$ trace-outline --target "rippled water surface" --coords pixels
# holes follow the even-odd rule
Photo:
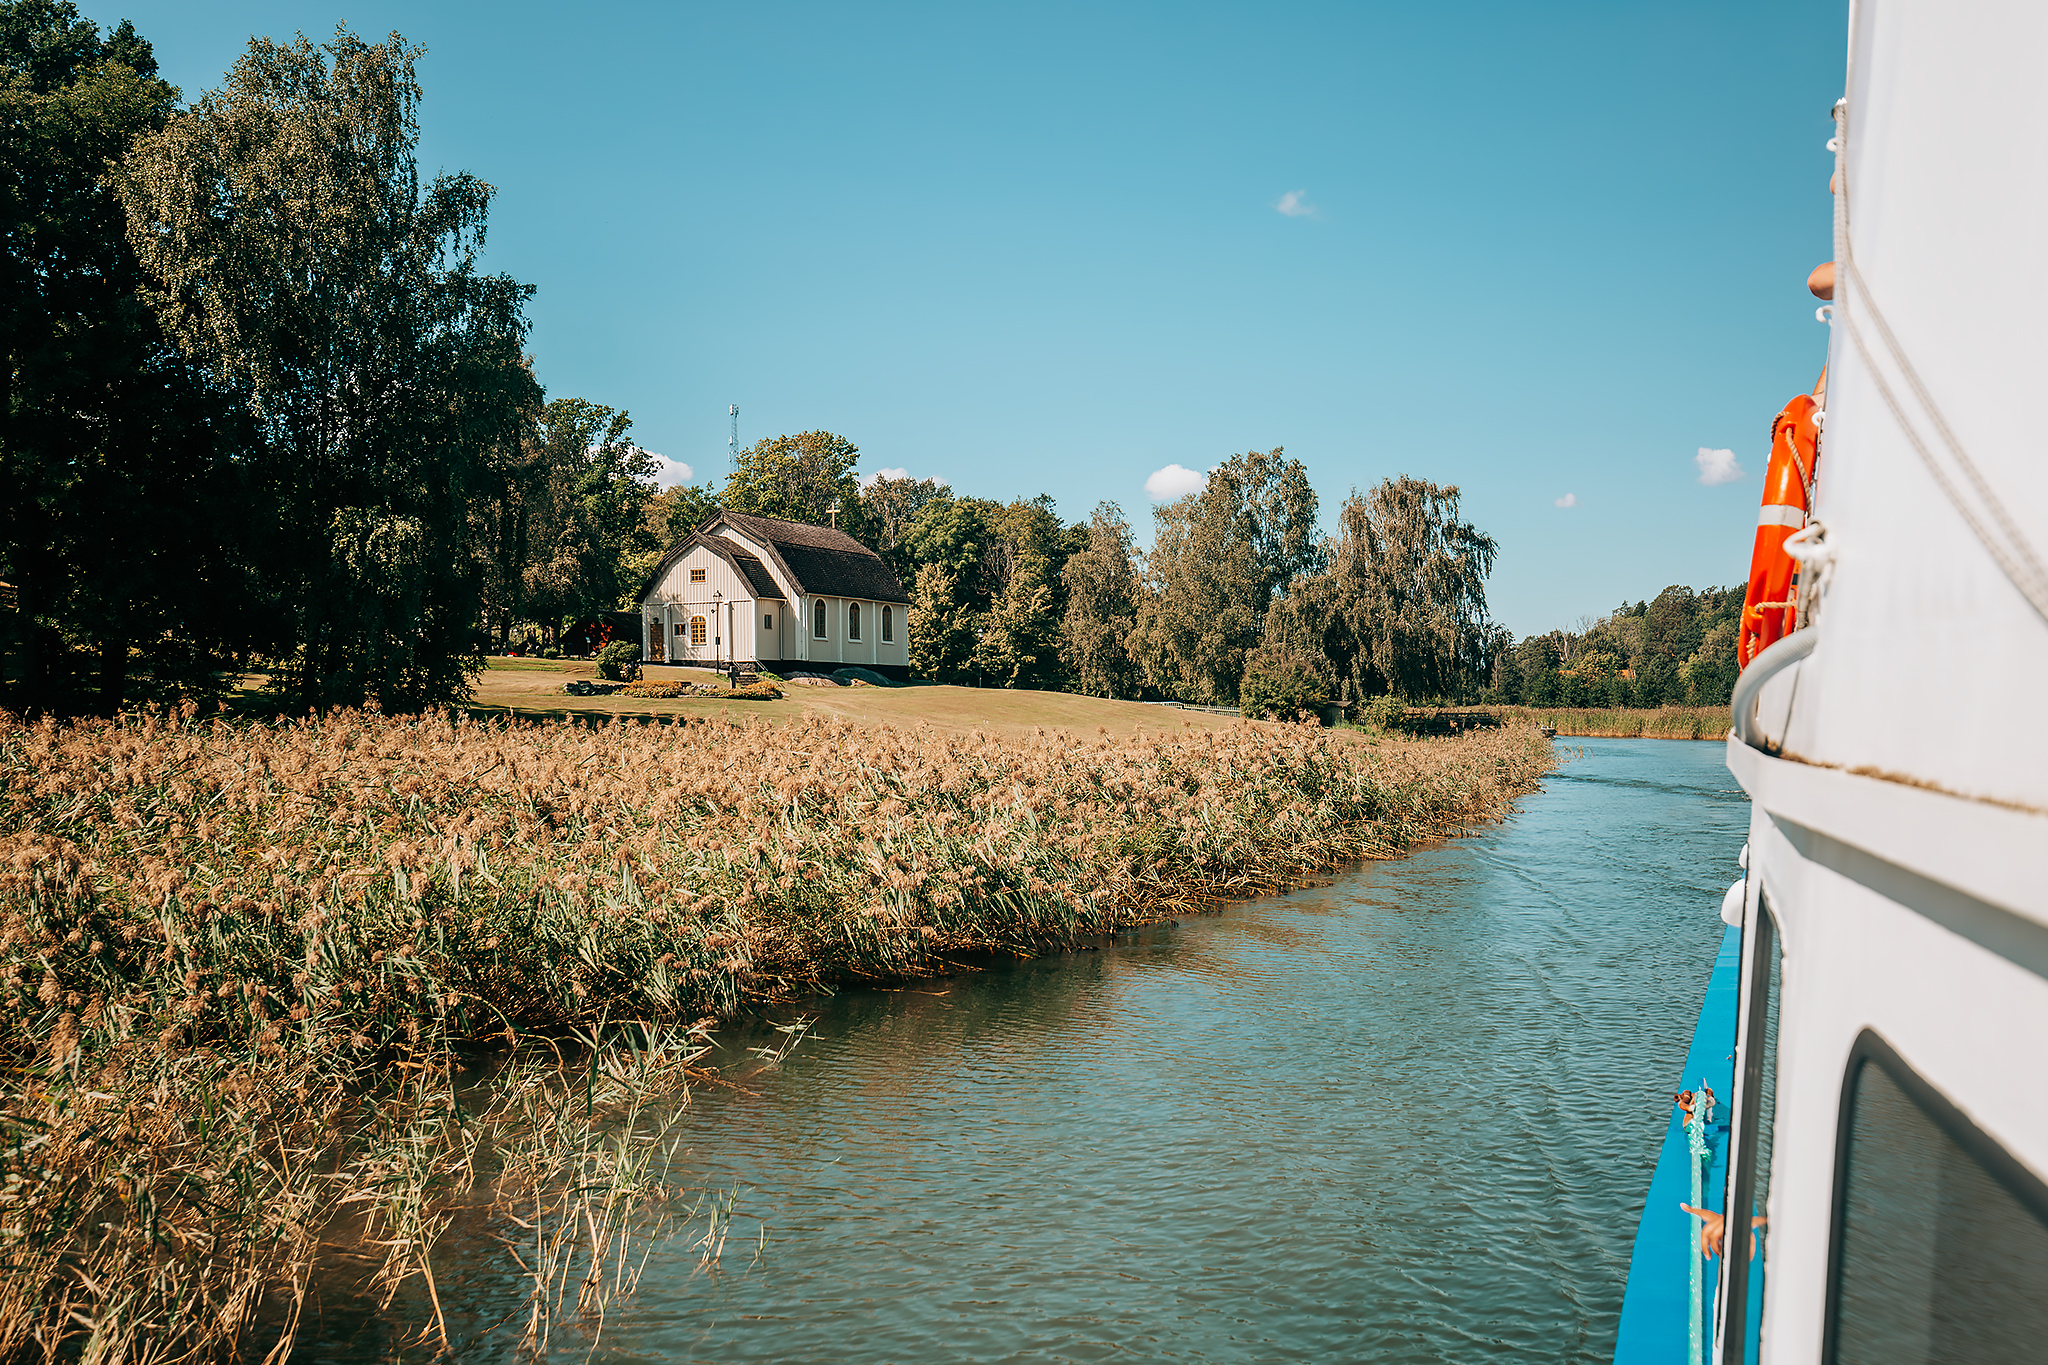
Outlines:
[[[699,1090],[686,1123],[693,1182],[740,1187],[740,1212],[767,1225],[766,1250],[727,1251],[723,1270],[701,1273],[679,1248],[654,1257],[639,1302],[607,1325],[596,1359],[683,1361],[1605,1361],[1611,1349],[1636,1218],[1717,941],[1719,892],[1733,877],[1747,809],[1716,744],[1593,739],[1504,825],[1400,860],[1347,870],[1328,886],[1234,907],[1116,947],[894,992],[859,992],[826,1003],[802,1048],[737,1091]]]

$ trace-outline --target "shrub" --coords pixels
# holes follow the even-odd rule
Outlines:
[[[555,646],[549,646],[541,651],[541,657],[553,660],[560,660],[563,656],[561,649]]]
[[[780,699],[784,695],[774,684],[765,679],[734,690],[724,695],[732,699],[751,700],[771,700]]]
[[[1405,721],[1407,709],[1405,703],[1397,696],[1385,695],[1374,699],[1360,708],[1359,718],[1362,723],[1382,731],[1401,728]]]
[[[1240,690],[1240,709],[1247,717],[1286,720],[1318,720],[1320,709],[1329,702],[1332,689],[1327,674],[1327,661],[1282,646],[1270,645],[1251,650]]]
[[[620,641],[606,645],[597,657],[597,670],[600,677],[613,681],[626,681],[630,676],[632,666],[639,662],[640,651],[638,646],[628,642]]]
[[[622,688],[617,695],[641,698],[672,698],[693,695],[694,685],[686,682],[643,680],[631,683]]]

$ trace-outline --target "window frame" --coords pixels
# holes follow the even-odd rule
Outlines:
[[[813,604],[813,618],[812,639],[817,640],[828,640],[828,616],[825,601],[821,598],[816,598]]]
[[[861,641],[860,628],[860,602],[852,601],[847,604],[847,626],[846,639],[850,641]]]
[[[893,634],[893,612],[892,605],[884,603],[880,608],[880,643],[894,643]]]
[[[708,623],[704,615],[694,614],[689,618],[688,627],[690,647],[694,649],[705,647],[709,634]]]
[[[694,584],[707,582],[707,567],[690,567],[689,572],[689,581]]]
[[[1866,1065],[1877,1065],[1926,1118],[2037,1220],[2048,1225],[2048,1186],[1921,1075],[1881,1036],[1866,1026],[1852,1044],[1840,1087],[1832,1185],[1826,1291],[1820,1359],[1832,1365],[1838,1359],[1849,1158],[1857,1094]]]

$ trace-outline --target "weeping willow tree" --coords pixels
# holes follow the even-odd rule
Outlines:
[[[1329,568],[1298,582],[1266,617],[1265,645],[1272,650],[1323,656],[1358,696],[1393,694],[1413,699],[1452,698],[1471,691],[1483,681],[1497,634],[1490,623],[1484,586],[1498,554],[1495,540],[1459,518],[1459,489],[1401,475],[1346,499],[1339,534],[1329,548]]]
[[[492,188],[469,174],[440,175],[423,187],[417,166],[420,49],[396,35],[372,45],[343,29],[325,45],[254,38],[221,87],[134,144],[118,178],[130,239],[147,280],[142,292],[170,339],[247,407],[259,434],[258,475],[271,494],[268,579],[288,642],[281,687],[303,705],[352,704],[373,696],[388,709],[413,709],[463,695],[480,660],[480,588],[484,567],[470,527],[469,504],[494,484],[493,466],[515,456],[539,391],[523,362],[528,286],[477,269]]]

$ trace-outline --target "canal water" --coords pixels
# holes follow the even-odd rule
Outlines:
[[[1191,918],[1118,946],[895,991],[852,992],[814,1008],[811,1035],[776,1067],[749,1059],[739,1038],[724,1060],[746,1089],[697,1091],[684,1129],[692,1182],[737,1190],[737,1223],[719,1268],[705,1270],[678,1244],[651,1260],[639,1300],[607,1323],[594,1359],[727,1362],[1408,1361],[1604,1362],[1611,1352],[1636,1220],[1721,930],[1717,905],[1736,868],[1748,809],[1715,743],[1589,739],[1505,824],[1400,859],[1344,870],[1327,885]]]

